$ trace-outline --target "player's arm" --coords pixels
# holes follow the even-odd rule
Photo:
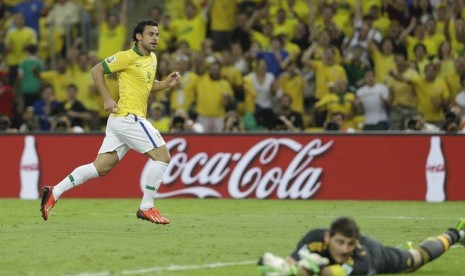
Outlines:
[[[92,77],[96,87],[103,100],[104,104],[104,109],[109,112],[114,113],[118,110],[118,106],[116,102],[111,97],[106,85],[104,77],[104,69],[101,63],[96,64],[91,70]]]
[[[173,87],[177,85],[181,82],[181,77],[179,73],[177,72],[171,72],[166,79],[162,81],[159,81],[155,80],[151,90],[153,92],[159,91],[164,89]]]

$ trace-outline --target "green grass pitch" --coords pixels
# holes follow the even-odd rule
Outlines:
[[[25,201],[9,199],[0,199],[0,275],[78,275],[82,276],[131,275],[259,275],[255,261],[266,251],[282,256],[289,254],[303,234],[310,228],[328,226],[332,219],[341,215],[350,215],[356,219],[363,234],[370,236],[388,245],[394,246],[409,240],[417,244],[427,237],[434,236],[453,226],[460,217],[465,217],[465,202],[449,202],[438,204],[430,204],[422,202],[375,202],[371,201],[265,200],[167,199],[155,202],[163,214],[172,220],[169,226],[160,226],[136,219],[135,215],[140,200],[83,200],[63,198],[57,203],[47,223],[42,220],[39,210],[39,201]],[[456,245],[438,259],[417,271],[416,275],[465,275],[465,249]]]

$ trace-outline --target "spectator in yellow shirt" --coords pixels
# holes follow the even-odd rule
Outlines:
[[[99,30],[98,52],[97,55],[100,60],[110,56],[116,52],[123,50],[126,43],[127,27],[127,10],[128,0],[123,0],[122,3],[121,10],[118,17],[116,14],[110,14],[105,17],[105,13],[103,9],[103,5],[102,1],[97,1],[97,22]]]
[[[348,121],[347,125],[351,124],[350,122],[353,117],[355,113],[355,97],[354,93],[348,92],[347,87],[347,81],[343,79],[340,79],[328,85],[331,87],[331,92],[322,97],[315,105],[315,112],[324,112],[326,122],[329,119],[331,114],[338,112],[341,112]],[[322,126],[324,122],[319,124],[317,121],[317,125]]]
[[[9,69],[9,81],[10,85],[14,85],[18,75],[18,67],[20,63],[26,56],[24,49],[26,45],[37,45],[37,36],[36,32],[32,28],[25,26],[25,21],[23,13],[16,13],[13,18],[15,27],[8,32],[5,39],[5,49],[6,55],[5,62]]]
[[[174,19],[171,23],[171,29],[174,36],[178,41],[186,41],[191,49],[195,51],[200,51],[202,42],[205,40],[206,36],[207,25],[208,19],[208,15],[210,6],[208,5],[199,12],[197,12],[196,6],[191,2],[187,2],[185,6],[185,18],[180,18]]]
[[[156,129],[162,133],[169,132],[170,128],[171,118],[165,115],[165,109],[162,103],[158,102],[153,102],[150,106],[149,120]]]
[[[207,74],[203,75],[198,81],[196,89],[196,110],[198,114],[198,121],[204,128],[205,132],[217,133],[223,130],[224,123],[223,119],[228,107],[233,103],[233,98],[234,96],[232,88],[230,84],[227,80],[221,78],[221,63],[217,62],[211,63]]]
[[[411,79],[405,79],[397,74],[396,78],[402,81],[406,81],[411,83],[414,85],[416,94],[418,100],[417,111],[424,115],[426,121],[440,127],[444,119],[444,110],[447,106],[449,101],[450,95],[446,82],[444,80],[437,78],[437,70],[436,65],[429,63],[425,68],[425,77],[417,75],[409,78]]]
[[[304,95],[303,95],[305,83],[302,75],[299,70],[295,61],[290,61],[286,67],[286,71],[281,74],[278,80],[279,86],[280,91],[285,95],[290,96],[292,100],[292,104],[290,107],[291,110],[298,113],[302,116],[304,111]]]
[[[312,54],[318,46],[318,43],[313,43],[311,47],[303,54],[302,59],[302,63],[311,67],[315,71],[316,77],[315,84],[316,88],[315,99],[321,99],[325,95],[329,93],[328,83],[334,82],[337,80],[342,79],[347,81],[347,77],[344,68],[340,65],[335,63],[335,52],[333,48],[327,48],[325,49],[323,57],[321,61],[315,60],[311,60],[310,58]]]
[[[374,66],[375,78],[376,83],[384,83],[385,78],[389,71],[393,70],[395,67],[393,50],[394,48],[394,42],[388,38],[384,38],[381,43],[381,50],[374,42],[370,42],[369,49]]]
[[[414,116],[417,112],[416,108],[417,102],[415,90],[412,84],[396,80],[392,75],[399,75],[408,80],[419,73],[408,66],[409,65],[405,55],[401,53],[396,53],[394,58],[396,66],[394,70],[390,71],[386,79],[386,84],[390,90],[390,100],[391,108],[390,112],[391,128],[393,130],[402,130],[405,120]]]
[[[57,65],[55,70],[51,70],[43,72],[40,75],[42,82],[50,84],[55,92],[57,100],[61,102],[66,100],[67,96],[67,88],[69,84],[73,83],[73,77],[70,68],[67,67],[67,61],[63,58],[57,58]]]
[[[241,72],[234,66],[234,60],[230,49],[224,49],[222,52],[222,67],[221,72],[223,77],[231,84],[233,89],[236,102],[244,102],[244,97],[242,88],[243,86],[243,80]]]
[[[451,99],[450,100],[451,104],[455,102],[455,99],[458,94],[459,93],[465,88],[462,84],[461,78],[465,75],[465,56],[460,56],[455,59],[454,66],[454,71],[445,76],[445,80],[447,84],[449,91],[451,95]]]
[[[236,26],[236,16],[238,0],[207,0],[207,5],[211,5],[211,12],[209,13],[210,19],[210,28],[211,32],[210,37],[213,41],[213,49],[217,52],[225,49],[230,46],[231,41],[232,37],[232,32]]]

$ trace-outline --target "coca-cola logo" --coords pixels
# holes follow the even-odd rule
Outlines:
[[[26,171],[34,171],[39,170],[39,164],[25,164],[20,166],[20,169]]]
[[[306,144],[302,144],[290,138],[268,138],[257,143],[244,153],[238,152],[216,152],[210,156],[204,152],[197,152],[190,156],[187,152],[188,144],[184,138],[175,138],[166,144],[172,154],[172,158],[163,178],[163,185],[168,186],[179,181],[186,187],[168,192],[158,192],[157,197],[162,198],[183,195],[193,195],[200,198],[209,197],[220,198],[224,196],[214,188],[219,185],[227,182],[228,193],[231,198],[239,199],[251,196],[258,198],[269,198],[274,192],[278,198],[307,199],[313,196],[321,186],[320,178],[323,172],[323,168],[310,166],[314,158],[326,152],[332,145],[333,141],[324,143],[319,139],[314,139]],[[277,155],[282,150],[292,151],[293,157],[286,167],[278,164]],[[141,175],[141,190],[146,184],[148,172],[154,163],[150,160],[146,164]]]
[[[444,172],[445,170],[445,165],[443,164],[439,164],[437,165],[427,165],[426,167],[426,171],[431,172]]]

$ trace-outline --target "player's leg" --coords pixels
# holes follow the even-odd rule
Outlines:
[[[154,207],[154,202],[153,202],[155,195],[159,188],[161,184],[164,173],[167,167],[170,160],[170,155],[166,145],[162,146],[154,149],[146,153],[145,154],[151,158],[153,162],[153,164],[148,173],[146,183],[148,184],[144,188],[144,195],[139,209],[146,210]]]
[[[426,264],[427,263],[432,261],[440,256],[444,253],[453,245],[460,242],[461,243],[465,242],[465,220],[461,219],[455,228],[451,228],[444,233],[436,237],[427,239],[420,244],[419,248],[409,250],[409,251],[413,257],[414,263],[414,267],[417,268]]]
[[[80,185],[91,179],[101,176],[106,175],[119,161],[118,155],[116,151],[105,153],[99,154],[94,162],[80,166],[73,170],[73,171],[54,187],[47,186],[42,189],[42,194],[41,211],[44,220],[47,220],[50,211],[63,193]]]
[[[154,198],[161,183],[165,171],[170,160],[170,155],[165,142],[157,129],[156,129],[146,119],[131,115],[126,116],[127,125],[123,137],[124,142],[131,148],[150,157],[153,162],[147,174],[146,185],[143,192],[143,197],[139,209],[136,214],[138,218],[150,221],[159,224],[168,224],[169,220],[161,216],[158,210],[154,206]]]
[[[107,125],[106,135],[98,154],[96,160],[92,163],[80,166],[75,169],[59,183],[55,186],[47,186],[42,189],[41,211],[43,219],[47,220],[50,212],[56,202],[61,196],[65,192],[82,184],[90,179],[105,175],[121,160],[129,148],[129,147],[122,142],[115,133],[115,129],[117,129],[119,125],[119,120],[117,119],[110,118]]]
[[[171,221],[161,215],[159,211],[155,208],[154,203],[154,199],[157,192],[161,184],[164,173],[168,165],[170,158],[169,152],[166,145],[153,149],[145,154],[152,159],[153,163],[148,172],[146,176],[147,178],[145,182],[146,184],[144,188],[142,200],[139,209],[137,213],[137,217],[143,219],[159,224],[167,224]]]

